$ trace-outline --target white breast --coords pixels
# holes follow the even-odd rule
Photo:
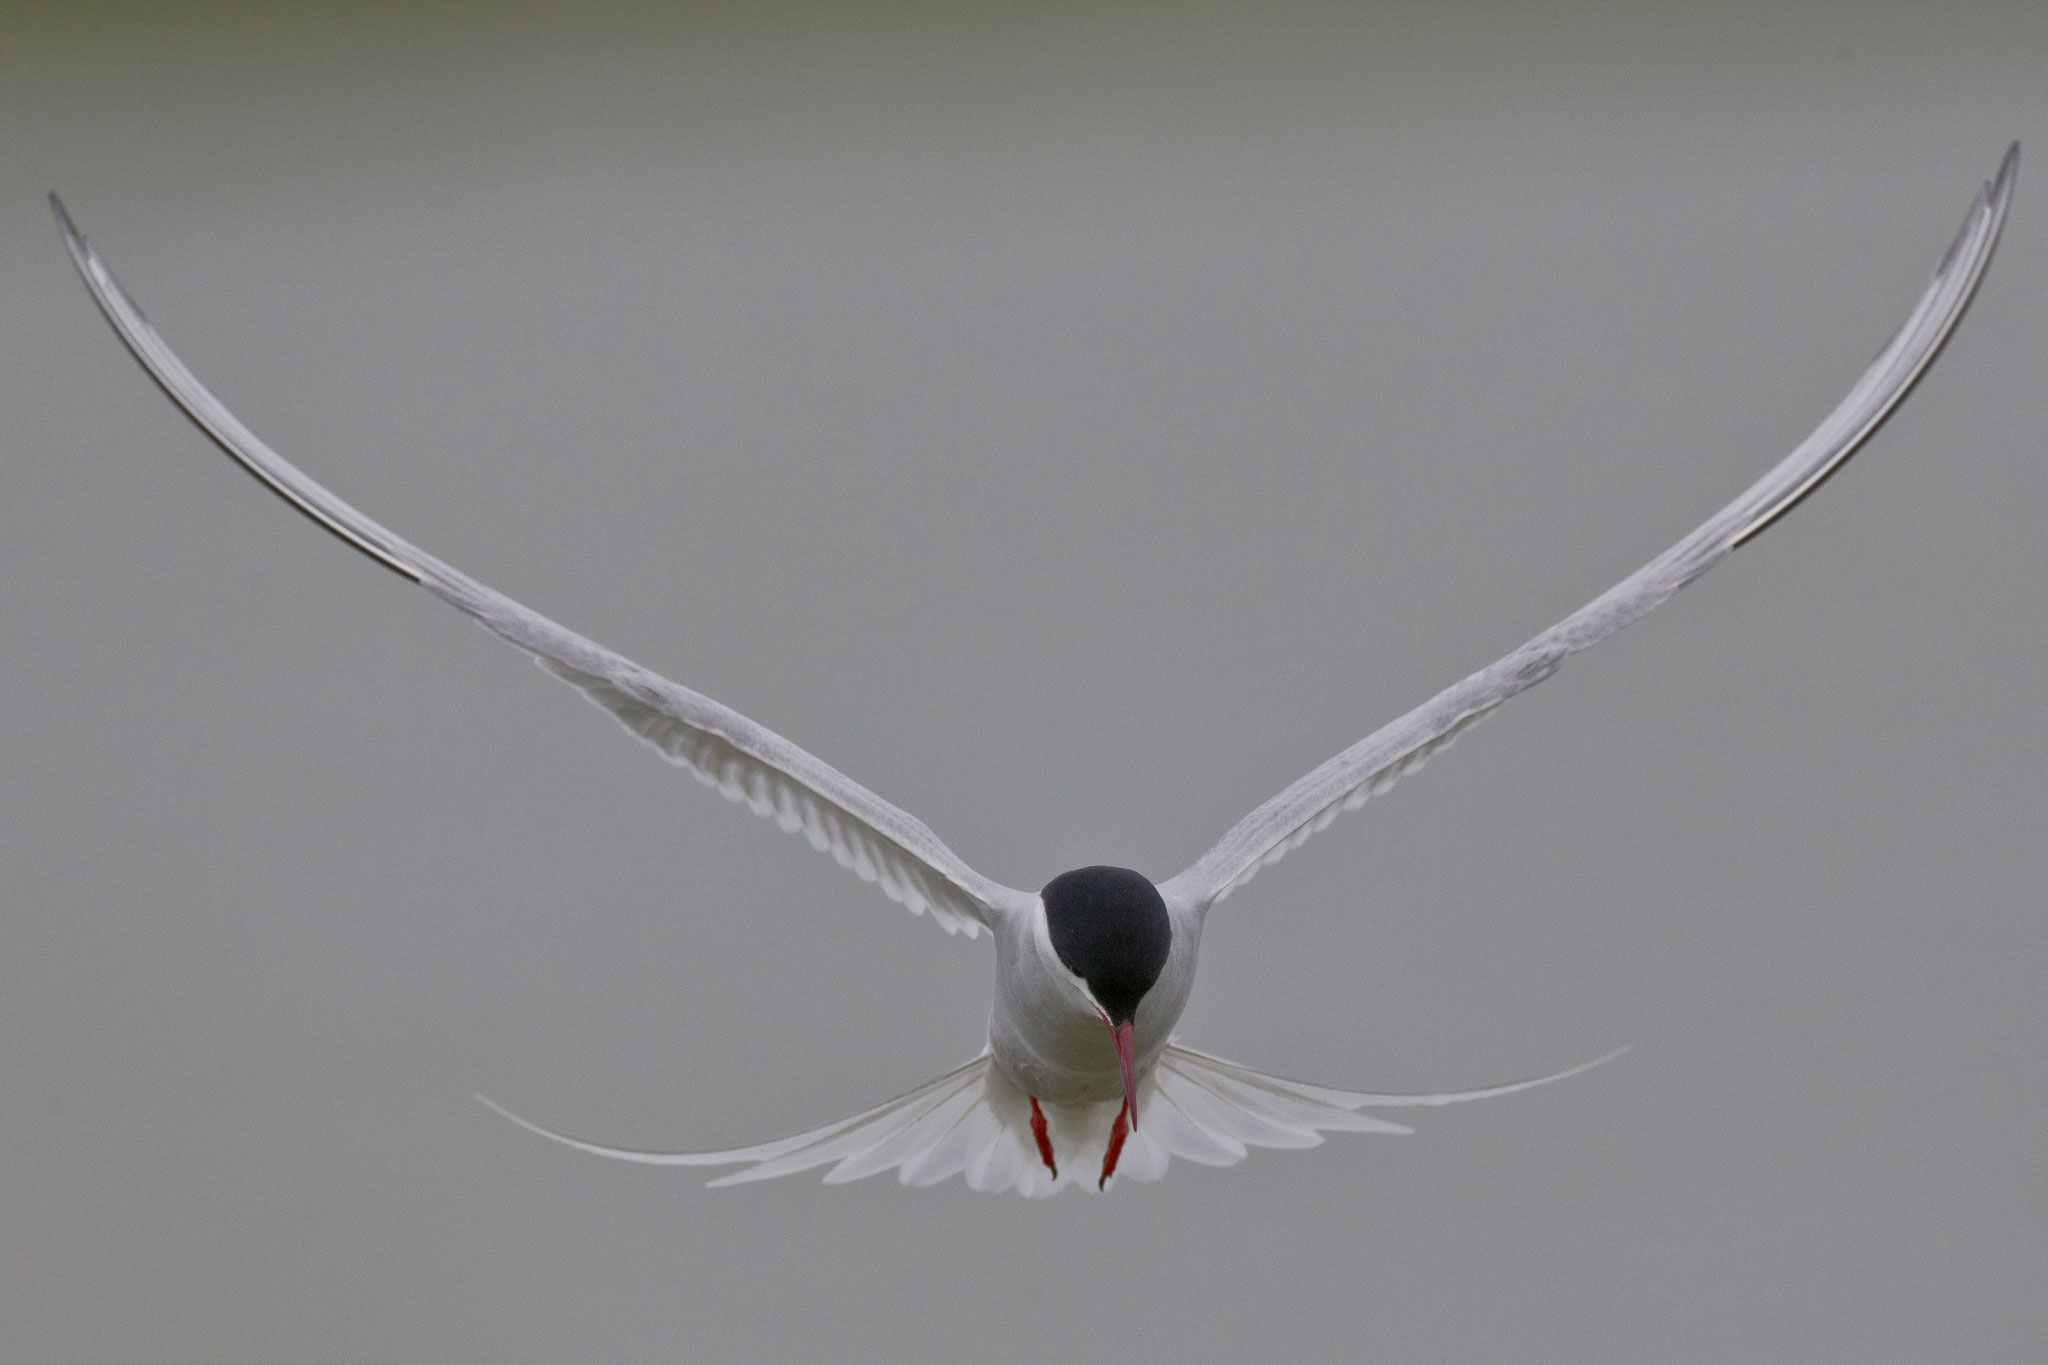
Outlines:
[[[1084,981],[1065,967],[1052,947],[1042,898],[1006,932],[998,931],[996,996],[989,1027],[990,1050],[999,1070],[1029,1096],[1056,1104],[1074,1104],[1118,1098],[1123,1091],[1116,1056],[1099,1010]],[[1168,960],[1158,980],[1140,1003],[1134,1027],[1139,1075],[1144,1076],[1157,1061],[1185,1007],[1193,981],[1200,930],[1199,917],[1174,914]]]

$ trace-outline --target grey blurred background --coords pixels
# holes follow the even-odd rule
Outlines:
[[[1892,1361],[2020,1359],[2048,1336],[2048,840],[2043,837],[2048,591],[2048,11],[2037,5],[1583,5],[293,7],[92,3],[12,7],[0,51],[0,754],[0,1354],[12,1361],[1043,1360]],[[993,962],[696,788],[510,651],[291,516],[190,429],[123,353],[74,278],[41,198],[56,187],[174,345],[252,426],[347,498],[469,571],[782,731],[917,814],[990,876],[1025,887],[1092,860],[1167,876],[1283,783],[1630,572],[1733,495],[1825,414],[1902,317],[2011,138],[2029,144],[2005,243],[1971,315],[1920,390],[1853,466],[1776,530],[1217,911],[1185,1037],[1249,1064],[1343,1086],[1425,1089],[1504,1080],[1635,1044],[1607,1069],[1536,1094],[1424,1116],[1413,1139],[1353,1139],[1051,1203],[801,1179],[731,1191],[553,1148],[475,1105],[478,1088],[552,1125],[644,1146],[733,1145],[836,1119],[923,1081],[979,1048]]]

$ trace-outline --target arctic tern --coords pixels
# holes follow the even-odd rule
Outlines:
[[[895,1169],[905,1185],[928,1185],[961,1173],[972,1189],[1044,1196],[1071,1184],[1105,1190],[1115,1179],[1158,1180],[1173,1156],[1219,1166],[1242,1160],[1248,1146],[1314,1147],[1323,1131],[1410,1132],[1362,1110],[1459,1102],[1510,1093],[1580,1073],[1607,1057],[1550,1076],[1463,1092],[1403,1096],[1346,1091],[1269,1076],[1179,1045],[1173,1032],[1190,995],[1205,916],[1263,868],[1416,768],[1510,698],[1552,675],[1566,658],[1642,617],[1784,515],[1843,465],[1909,392],[1963,315],[1992,256],[2015,184],[2017,143],[1975,199],[1918,304],[1842,402],[1805,441],[1734,501],[1646,566],[1548,630],[1335,756],[1245,816],[1191,866],[1160,884],[1128,869],[1100,866],[1064,872],[1035,893],[1002,886],[971,869],[925,825],[776,733],[557,624],[413,546],[318,485],[249,431],[176,357],[51,195],[63,236],[87,288],[132,354],[199,428],[270,490],[349,545],[484,624],[705,785],[806,840],[901,904],[971,938],[986,928],[996,941],[996,988],[985,1050],[964,1065],[882,1106],[821,1129],[757,1146],[698,1154],[621,1150],[553,1132],[487,1103],[524,1127],[580,1150],[638,1163],[741,1167],[713,1184],[739,1183],[828,1166],[828,1183]]]

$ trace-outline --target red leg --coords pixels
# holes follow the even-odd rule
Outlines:
[[[1130,1106],[1127,1099],[1120,1108],[1111,1132],[1098,1185],[1099,1190],[1106,1188],[1107,1180],[1113,1176],[1128,1135],[1127,1120],[1130,1114]]]
[[[1031,1127],[1041,1160],[1056,1181],[1058,1177],[1058,1170],[1051,1143],[1047,1122],[1036,1098],[1031,1096]]]

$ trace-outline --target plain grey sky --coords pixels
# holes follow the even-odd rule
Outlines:
[[[0,50],[0,753],[0,1354],[18,1361],[1022,1360],[1891,1361],[2018,1359],[2048,1335],[2048,917],[2043,917],[2048,505],[2048,12],[2034,5],[999,7],[349,7],[28,5]],[[1810,429],[1903,317],[1976,188],[2014,136],[2029,146],[2005,242],[1969,319],[1906,408],[1848,470],[1766,537],[1218,909],[1184,1037],[1245,1063],[1342,1086],[1425,1089],[1504,1080],[1634,1044],[1613,1066],[1540,1093],[1423,1117],[1412,1139],[1354,1139],[1051,1203],[801,1179],[731,1191],[565,1153],[490,1116],[473,1089],[571,1130],[642,1145],[725,1146],[832,1120],[926,1080],[979,1048],[992,963],[669,770],[503,646],[294,518],[205,443],[129,362],[76,283],[41,200],[56,187],[174,345],[253,427],[341,494],[459,566],[776,728],[917,814],[990,876],[1023,886],[1095,860],[1167,876],[1287,780],[1586,600],[1705,517]]]

